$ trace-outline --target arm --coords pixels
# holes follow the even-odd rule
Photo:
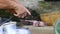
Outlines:
[[[8,8],[9,9],[14,7],[10,5],[9,4],[8,0],[0,0],[0,9],[3,9]]]

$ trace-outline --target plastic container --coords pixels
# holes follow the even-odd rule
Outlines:
[[[3,25],[4,29],[4,34],[16,34],[16,26],[15,22],[8,22],[10,23],[6,23]]]
[[[54,34],[60,34],[60,18],[58,18],[54,25]]]
[[[3,34],[3,27],[0,26],[0,34]]]
[[[30,34],[30,31],[27,29],[26,29],[21,28],[17,29],[17,34]]]

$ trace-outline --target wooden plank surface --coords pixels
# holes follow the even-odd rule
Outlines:
[[[53,27],[51,26],[42,27],[38,27],[28,26],[22,26],[25,28],[29,28],[30,32],[30,34],[53,34]]]

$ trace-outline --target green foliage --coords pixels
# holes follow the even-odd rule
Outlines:
[[[9,18],[9,17],[13,15],[8,12],[10,10],[4,9],[0,9],[0,17],[5,17]]]
[[[19,22],[20,21],[19,18],[18,18],[8,12],[10,11],[6,9],[0,9],[0,17],[8,18],[12,17],[12,19],[10,20]]]
[[[56,11],[60,11],[60,3],[59,5],[60,2],[48,2],[41,1],[37,2],[39,3],[39,9],[38,7],[39,11],[36,11],[41,14],[42,13],[44,13]]]

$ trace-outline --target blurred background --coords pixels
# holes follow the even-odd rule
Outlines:
[[[21,27],[28,28],[29,28],[31,32],[31,34],[53,34],[53,26],[55,22],[59,17],[60,19],[60,2],[47,2],[43,0],[19,0],[20,4],[21,3],[31,12],[32,16],[28,16],[26,19],[26,17],[23,19],[32,20],[41,21],[45,23],[46,24],[48,25],[44,27],[35,27],[31,26],[33,25],[33,23],[26,21],[20,21],[20,19],[15,17],[15,16],[12,15],[7,12],[10,10],[2,9],[0,11],[0,17],[7,17],[5,18],[14,17],[10,20],[15,21],[17,22],[17,26],[19,26],[24,25]],[[5,11],[5,12],[4,13],[4,11]],[[6,15],[8,16],[5,16]],[[26,27],[26,25],[27,25],[27,26]]]

